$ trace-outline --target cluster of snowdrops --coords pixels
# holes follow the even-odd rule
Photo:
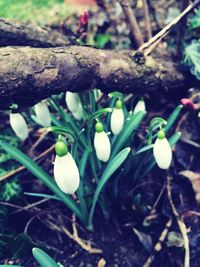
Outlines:
[[[110,109],[111,113],[109,124],[110,126],[111,133],[106,132],[103,123],[99,118],[95,118],[93,142],[93,149],[95,150],[97,159],[101,162],[105,162],[109,161],[111,153],[111,142],[109,136],[111,134],[115,136],[119,135],[122,131],[126,120],[129,120],[129,116],[126,117],[124,111],[124,101],[122,97],[117,97],[114,102],[114,106]],[[54,176],[56,183],[60,189],[62,191],[67,194],[73,194],[78,188],[80,184],[80,178],[79,169],[75,160],[69,151],[67,142],[62,134],[58,134],[57,141],[55,145],[55,149],[56,155],[54,163]],[[160,169],[169,169],[172,159],[172,149],[165,135],[165,133],[161,123],[156,131],[157,135],[153,144],[152,145],[154,158]],[[67,92],[65,96],[66,105],[74,118],[79,121],[83,119],[84,115],[84,107],[78,93]],[[14,113],[13,110],[10,114],[10,126],[18,137],[23,141],[28,138],[29,132],[25,119],[21,113]],[[52,121],[52,117],[47,104],[46,101],[41,101],[34,106],[34,110],[35,114],[34,118],[37,123],[43,127],[47,127],[47,129],[51,129]],[[133,110],[128,114],[134,115],[142,111],[146,111],[145,103],[143,99],[139,99]]]

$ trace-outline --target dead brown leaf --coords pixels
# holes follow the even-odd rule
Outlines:
[[[188,170],[186,170],[179,173],[179,174],[184,176],[189,179],[192,184],[193,189],[195,193],[195,197],[197,202],[200,204],[200,173],[198,173]]]

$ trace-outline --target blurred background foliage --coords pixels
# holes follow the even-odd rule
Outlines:
[[[63,0],[26,0],[28,1],[20,0],[1,0],[0,3],[0,17],[5,18],[12,18],[17,20],[34,22],[40,25],[50,24],[65,18],[71,13],[73,12],[73,7]]]

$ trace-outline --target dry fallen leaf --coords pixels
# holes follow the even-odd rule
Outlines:
[[[104,267],[106,264],[106,262],[104,258],[101,258],[98,263],[97,267]]]
[[[184,176],[189,179],[192,184],[193,189],[195,193],[195,197],[197,202],[200,204],[200,173],[198,173],[188,170],[186,170],[179,173],[179,174]]]

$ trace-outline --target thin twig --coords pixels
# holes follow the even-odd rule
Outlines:
[[[48,225],[49,227],[55,231],[61,232],[66,234],[69,238],[76,242],[80,247],[91,254],[101,254],[102,252],[102,250],[101,249],[93,248],[90,243],[91,243],[90,241],[86,241],[82,239],[78,236],[78,232],[77,229],[74,215],[73,214],[72,223],[73,233],[72,233],[65,227],[63,223],[60,225],[55,224],[49,220],[45,219],[45,221]]]
[[[147,40],[150,40],[152,37],[152,31],[150,18],[149,14],[149,10],[147,0],[143,0],[143,5],[144,15],[145,23],[147,34]]]
[[[26,169],[26,167],[24,166],[20,166],[20,167],[12,171],[7,174],[4,174],[6,175],[0,177],[0,182],[17,174],[22,171]],[[53,150],[55,145],[53,145],[50,147],[38,156],[33,159],[35,161],[37,161],[41,159],[48,154]]]
[[[144,42],[143,37],[136,19],[134,14],[131,8],[129,0],[118,0],[120,4],[121,5],[126,18],[128,23],[129,23],[130,30],[132,37],[134,41],[134,46],[135,44],[136,49],[140,47]]]
[[[13,212],[12,214],[15,214],[26,210],[31,209],[37,206],[46,202],[50,200],[50,198],[47,198],[43,199],[39,201],[29,204],[26,206],[22,208],[20,208]]]
[[[154,212],[163,194],[166,188],[166,184],[164,183],[161,189],[161,191],[160,191],[158,196],[154,204],[150,210],[148,214],[145,219],[145,220],[151,216]]]
[[[190,4],[181,14],[165,27],[157,34],[153,37],[147,42],[142,45],[138,50],[139,53],[143,52],[148,49],[148,54],[152,52],[151,46],[155,47],[155,42],[157,46],[160,42],[174,27],[175,26],[184,18],[189,14],[200,4],[200,0],[196,0],[195,2]]]
[[[168,233],[169,229],[170,228],[172,223],[172,219],[170,218],[167,222],[164,229],[160,235],[158,241],[154,247],[153,253],[149,256],[143,266],[144,267],[150,267],[150,265],[151,265],[153,261],[155,256],[154,257],[155,252],[159,252],[162,248],[162,244],[164,241]]]
[[[187,229],[185,224],[183,220],[180,216],[175,206],[172,198],[171,187],[171,178],[168,174],[167,176],[167,193],[170,205],[173,213],[175,217],[181,233],[183,238],[184,246],[185,250],[184,267],[189,267],[190,265],[190,257],[189,240],[187,234]]]

